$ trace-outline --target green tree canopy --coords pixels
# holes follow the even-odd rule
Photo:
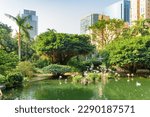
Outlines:
[[[104,19],[100,20],[91,26],[90,28],[92,31],[92,40],[96,42],[98,46],[97,48],[100,49],[104,47],[108,44],[113,40],[116,38],[117,38],[121,35],[124,28],[124,22],[123,20],[115,19],[111,19],[107,20]]]
[[[53,30],[49,30],[46,32],[41,34],[36,38],[35,47],[36,50],[39,54],[44,55],[50,58],[52,62],[52,63],[67,64],[68,61],[73,57],[79,55],[85,55],[91,52],[94,48],[95,47],[90,44],[90,40],[89,36],[84,35],[70,34],[61,33],[57,33]]]
[[[13,68],[15,68],[18,62],[18,60],[17,55],[16,55],[13,53],[8,53],[5,51],[1,49],[0,50],[0,74],[5,74],[5,72],[11,70]]]
[[[130,30],[131,34],[130,32],[131,36],[145,36],[150,34],[150,19],[144,19],[144,17],[142,17],[138,20],[133,22],[133,26],[130,28],[131,32]]]
[[[121,67],[126,69],[133,73],[135,73],[138,68],[145,68],[150,69],[150,36],[147,36],[143,37],[133,37],[129,39],[121,39],[115,40],[110,44],[106,47],[106,50],[109,54],[109,60],[111,65],[113,65]]]
[[[16,42],[12,37],[11,39],[11,32],[12,32],[11,28],[6,25],[7,24],[0,23],[0,49],[2,49],[8,52],[12,52],[12,51],[16,50],[17,47],[15,46]]]

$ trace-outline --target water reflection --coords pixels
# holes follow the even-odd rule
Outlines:
[[[4,94],[3,99],[8,100],[24,100],[22,99],[28,100],[32,100],[36,99],[41,100],[84,100],[95,99],[94,96],[96,86],[93,85],[85,86],[78,84],[73,84],[67,80],[46,80],[42,81],[34,82],[32,84],[28,84],[27,86],[19,88],[15,88],[10,90],[4,91],[3,94]],[[61,81],[61,86],[60,84]]]

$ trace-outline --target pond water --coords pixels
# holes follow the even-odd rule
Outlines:
[[[67,83],[63,80],[46,80],[34,82],[30,83],[25,86],[21,88],[16,88],[9,90],[3,90],[3,99],[8,100],[94,100],[98,99],[107,100],[150,100],[150,79],[142,78],[135,78],[132,80],[128,81],[128,79],[127,78],[123,78],[117,81],[113,79],[110,79],[108,83],[105,86],[102,92],[103,92],[103,94],[100,98],[99,93],[100,84],[93,84],[85,86],[80,84],[72,84],[71,82],[67,82]]]
[[[6,91],[5,89],[3,92],[3,99],[8,100],[86,100],[97,99],[96,92],[97,86],[93,85],[83,86],[85,85],[75,84],[77,85],[70,83],[72,82],[67,82],[67,83],[63,80],[42,80],[44,81],[39,81],[30,83],[25,86],[21,88],[16,88],[9,90]]]

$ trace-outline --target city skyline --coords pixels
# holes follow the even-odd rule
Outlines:
[[[37,15],[39,18],[39,33],[45,32],[48,28],[57,30],[58,32],[69,33],[80,33],[80,19],[88,14],[95,13],[104,13],[104,8],[114,2],[119,1],[117,0],[110,0],[112,1],[106,0],[97,0],[93,1],[89,0],[76,0],[72,1],[68,0],[46,0],[43,2],[39,0],[21,0],[23,1],[15,0],[12,1],[8,0],[0,0],[1,4],[0,5],[1,9],[0,14],[0,22],[7,24],[7,25],[12,27],[13,30],[17,30],[17,27],[14,22],[7,18],[4,14],[6,13],[10,14],[14,16],[17,16],[19,13],[22,14],[24,9],[32,10],[36,11]]]
[[[105,15],[111,16],[109,17],[111,18],[115,18],[124,20],[126,22],[130,23],[130,0],[119,0],[119,1],[112,4],[107,7],[106,7],[105,11]]]

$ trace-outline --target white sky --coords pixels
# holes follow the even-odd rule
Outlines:
[[[80,33],[80,19],[83,17],[92,13],[103,13],[106,6],[112,2],[117,1],[119,0],[0,0],[0,22],[4,23],[12,27],[12,29],[17,30],[17,27],[13,21],[12,21],[4,15],[6,13],[15,16],[20,13],[23,13],[23,9],[34,10],[37,12],[38,18],[39,19],[38,26],[38,32],[40,33],[46,31],[47,29],[48,28],[57,30],[58,32],[71,33]]]

